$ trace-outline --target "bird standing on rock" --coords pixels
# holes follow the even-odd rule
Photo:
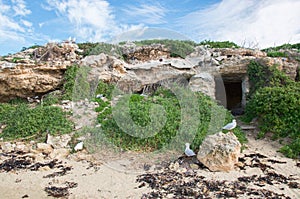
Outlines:
[[[231,123],[226,124],[223,128],[223,130],[227,130],[230,131],[234,129],[237,125],[236,121],[234,118]]]
[[[188,143],[185,144],[186,147],[185,152],[186,156],[191,157],[191,156],[195,156],[196,155],[193,150],[190,149],[190,144]]]

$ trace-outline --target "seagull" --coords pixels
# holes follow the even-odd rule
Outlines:
[[[190,149],[190,144],[188,143],[185,144],[186,147],[185,152],[186,156],[191,157],[191,156],[195,156],[196,155],[193,150]]]
[[[223,130],[229,130],[229,131],[234,129],[237,125],[236,121],[234,118],[231,123],[226,124],[223,128]]]

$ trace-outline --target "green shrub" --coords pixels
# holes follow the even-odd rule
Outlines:
[[[248,71],[251,87],[249,100],[246,106],[245,114],[243,118],[244,121],[249,122],[256,117],[258,118],[260,130],[259,137],[263,137],[265,133],[272,132],[274,139],[282,137],[291,137],[292,142],[282,148],[280,151],[289,157],[298,157],[300,145],[299,139],[300,135],[300,83],[292,81],[287,75],[280,71],[275,66],[271,67],[267,67],[256,62],[251,62],[248,68]]]
[[[43,46],[37,45],[32,45],[34,46],[26,47],[22,47],[21,51],[24,51],[30,49],[35,49]]]
[[[98,95],[96,94],[101,94],[108,99],[111,100],[112,96],[112,93],[115,87],[114,84],[106,83],[101,80],[100,80],[97,87],[95,94]]]
[[[283,146],[279,151],[286,155],[287,157],[292,158],[299,158],[300,150],[300,137],[297,138],[291,141],[292,142],[288,145]]]
[[[54,93],[50,93],[48,94],[44,97],[43,97],[41,105],[45,106],[49,106],[54,104],[58,104],[60,100],[63,97],[59,94]]]
[[[135,41],[134,43],[139,46],[157,44],[161,44],[168,48],[170,51],[170,56],[173,57],[178,57],[185,58],[186,56],[194,51],[194,47],[196,46],[196,43],[192,41],[186,40],[187,41],[181,40],[171,40],[165,39],[161,40],[157,39],[152,39],[154,40],[149,40]]]
[[[77,65],[72,65],[74,66],[69,66],[65,72],[64,76],[63,89],[62,87],[63,97],[61,97],[65,100],[70,100],[72,99],[73,91],[75,85],[75,81],[78,69],[79,69],[79,66]]]
[[[278,51],[268,51],[267,54],[267,56],[272,57],[288,57],[288,54],[284,52]]]
[[[68,133],[72,131],[73,125],[66,117],[66,113],[63,112],[61,108],[57,107],[49,106],[37,106],[36,108],[32,108],[25,104],[16,105],[1,104],[0,108],[1,122],[5,124],[6,126],[1,135],[5,139],[13,139],[20,138],[33,137],[40,138],[45,136],[48,131],[51,134],[61,134]]]
[[[249,96],[251,96],[259,89],[265,87],[281,86],[285,86],[293,84],[293,82],[286,74],[281,71],[277,69],[276,65],[270,67],[268,66],[263,65],[256,61],[251,61],[249,65],[248,64],[247,72],[249,77],[250,85],[250,89]]]
[[[12,61],[13,63],[17,63],[19,60],[23,60],[25,58],[19,57],[13,57]]]
[[[90,68],[88,67],[79,67],[76,72],[76,77],[74,83],[73,91],[72,96],[72,100],[79,101],[77,100],[91,99],[93,92],[92,94],[91,86],[88,80],[88,73],[90,72]]]
[[[90,55],[98,55],[102,53],[104,53],[108,55],[113,55],[117,57],[122,57],[122,52],[121,48],[117,45],[106,43],[101,42],[99,43],[79,43],[78,45],[81,50],[83,50],[83,52],[78,54],[80,54],[84,56],[84,57]]]
[[[284,44],[279,46],[267,48],[262,50],[266,52],[273,51],[285,50],[290,49],[298,49],[296,50],[300,51],[300,43],[295,43],[297,44]]]
[[[299,84],[298,86],[276,87],[266,87],[258,90],[249,102],[246,108],[246,114],[249,119],[256,117],[260,117],[260,130],[263,132],[272,132],[276,138],[289,136],[292,137],[297,137],[297,134],[300,134],[300,89]]]
[[[129,96],[129,115],[126,115],[122,108],[127,105],[125,101],[119,101],[114,108],[119,111],[118,113],[124,118],[130,117],[134,121],[135,125],[142,127],[139,132],[133,133],[136,131],[134,126],[125,119],[122,124],[122,128],[121,129],[113,116],[112,108],[107,103],[106,109],[101,108],[102,113],[98,115],[98,122],[101,123],[101,131],[107,139],[116,146],[120,147],[126,150],[132,150],[153,151],[159,149],[161,149],[171,142],[181,143],[184,137],[179,137],[179,140],[174,140],[177,136],[184,122],[190,118],[183,119],[182,111],[180,102],[174,94],[168,90],[164,89],[158,89],[156,93],[152,96],[145,97],[135,94]],[[224,124],[232,120],[232,116],[223,107],[219,106],[208,97],[203,95],[202,93],[193,93],[193,97],[197,100],[199,110],[198,117],[200,121],[198,126],[195,131],[189,132],[189,124],[186,125],[184,130],[195,135],[191,146],[195,149],[199,146],[205,137],[209,132],[209,125],[211,118],[212,111],[214,111],[215,115],[226,114],[226,121],[215,121],[215,123],[211,125],[214,129],[210,129],[211,133],[215,133],[221,130]],[[244,143],[246,139],[244,134],[238,128],[234,131],[241,142]],[[155,118],[151,118],[151,110],[155,104]],[[154,123],[166,120],[162,128],[157,128],[161,123]],[[156,113],[163,107],[165,111],[164,114],[160,114]],[[192,117],[192,113],[186,113],[184,117]],[[185,103],[189,103],[191,99],[187,98]],[[151,136],[147,138],[148,132],[151,132]],[[148,125],[152,122],[155,125]],[[136,136],[138,133],[139,137]],[[124,130],[125,127],[126,133]]]
[[[201,42],[200,41],[200,45],[208,45],[212,48],[238,48],[240,47],[236,44],[232,42],[228,41],[215,41],[205,40]]]

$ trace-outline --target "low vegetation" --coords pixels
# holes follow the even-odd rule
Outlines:
[[[98,55],[102,53],[108,54],[109,55],[113,55],[117,57],[122,58],[122,51],[120,47],[120,46],[112,44],[100,42],[101,43],[92,43],[88,42],[86,43],[79,43],[78,45],[81,50],[83,50],[83,52],[78,54],[80,54],[84,56],[84,57],[90,55]]]
[[[103,133],[106,139],[114,145],[126,150],[132,150],[153,151],[165,147],[170,143],[181,143],[186,138],[183,136],[191,136],[195,138],[191,140],[188,140],[192,142],[192,148],[197,149],[209,131],[209,126],[211,119],[211,115],[218,115],[221,113],[226,115],[226,121],[212,121],[213,133],[220,131],[222,126],[226,123],[232,120],[232,116],[223,107],[219,106],[208,97],[200,93],[193,93],[193,96],[196,100],[199,110],[197,117],[199,120],[198,128],[194,129],[190,129],[189,125],[184,125],[182,119],[182,112],[180,103],[175,95],[169,90],[160,88],[151,96],[145,97],[138,94],[132,94],[129,98],[129,104],[130,110],[127,116],[126,111],[121,111],[123,107],[127,105],[126,102],[119,102],[115,107],[124,119],[121,129],[114,117],[113,110],[109,103],[100,99],[96,99],[100,106],[96,109],[99,113],[98,117],[98,121],[101,125],[101,133]],[[151,108],[153,105],[163,107],[165,111],[165,115],[156,114],[156,118],[151,118]],[[243,144],[246,140],[244,134],[237,128],[234,132]],[[161,124],[154,122],[162,121],[166,120],[165,124],[159,129],[155,128]],[[137,130],[135,125],[146,128],[141,128],[135,136],[134,132]],[[180,129],[184,126],[185,134],[180,135]],[[134,125],[127,121],[128,116],[134,121]],[[151,131],[151,136],[145,136]],[[155,123],[154,125],[150,125],[151,121]],[[191,114],[185,117],[192,117]]]
[[[246,113],[244,117],[244,121],[250,122],[253,118],[257,117],[259,122],[260,132],[259,137],[263,137],[268,132],[273,133],[273,138],[275,139],[288,137],[291,140],[279,150],[287,156],[293,158],[299,157],[300,153],[300,83],[292,80],[274,66],[271,68],[256,62],[252,62],[248,67],[248,71],[250,82],[252,86],[252,89],[250,93],[250,98],[246,108]]]
[[[49,133],[54,135],[58,134],[62,134],[71,132],[73,128],[73,124],[67,119],[67,115],[63,112],[61,108],[52,106],[44,106],[40,105],[34,108],[30,107],[28,104],[23,102],[24,103],[12,104],[6,103],[0,104],[0,123],[6,126],[1,134],[1,137],[7,140],[19,138],[25,139],[29,138],[32,139],[36,139],[45,138],[45,134]]]
[[[284,44],[279,46],[267,48],[262,50],[266,52],[271,51],[287,50],[289,50],[294,49],[299,51],[300,53],[300,43],[292,44],[287,43],[289,44]]]
[[[162,39],[164,40],[152,39],[154,40],[149,40],[135,41],[134,43],[139,46],[157,44],[161,44],[168,48],[170,52],[170,56],[173,57],[178,57],[185,58],[186,56],[194,51],[194,47],[198,45],[195,42],[187,40],[176,40]]]
[[[240,47],[236,44],[232,42],[228,41],[215,41],[205,40],[201,42],[200,41],[200,45],[207,45],[211,48],[238,48]]]

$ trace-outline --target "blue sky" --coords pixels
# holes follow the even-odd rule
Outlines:
[[[53,41],[59,42],[70,37],[75,38],[77,42],[96,42],[100,41],[113,42],[124,40],[130,40],[160,38],[190,39],[197,42],[205,40],[216,40],[221,41],[228,40],[233,41],[245,47],[258,48],[263,48],[286,43],[300,43],[300,0],[182,0],[166,0],[162,1],[154,0],[31,0],[0,0],[0,55],[17,52],[23,47],[31,46],[36,44],[43,45],[48,42]]]

